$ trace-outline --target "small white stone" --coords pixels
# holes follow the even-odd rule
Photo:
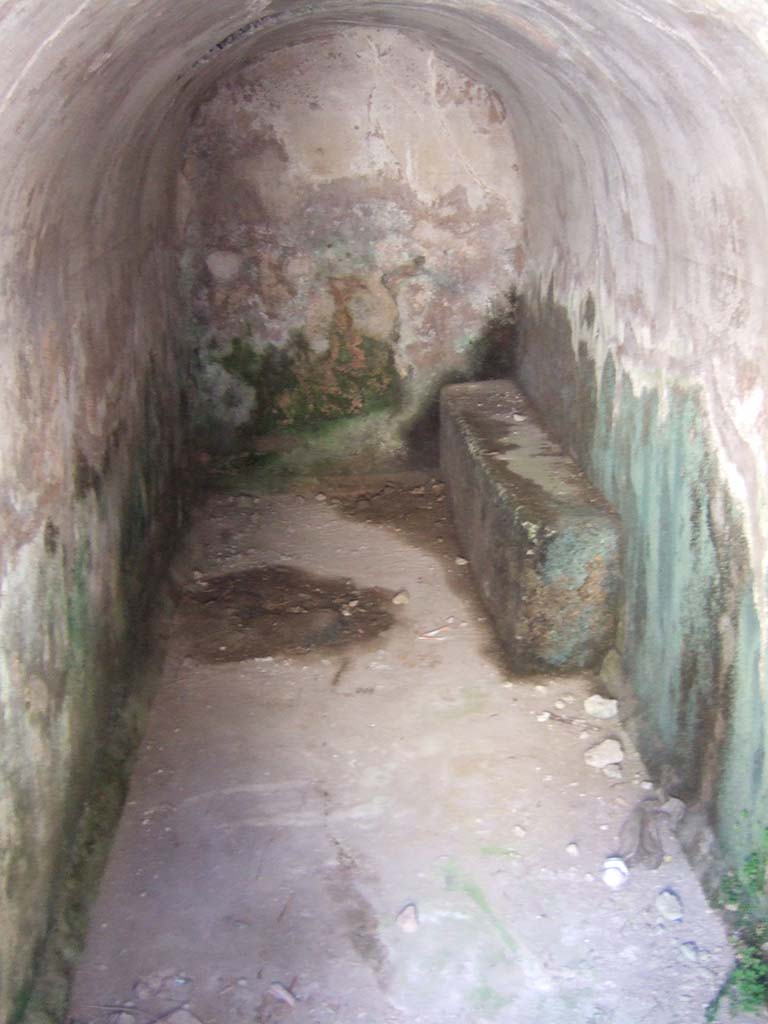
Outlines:
[[[407,591],[404,590],[397,593],[392,599],[392,603],[396,605],[406,605],[409,603],[410,599]]]
[[[695,942],[689,941],[681,944],[679,948],[681,957],[690,962],[698,962],[699,958],[699,949]]]
[[[566,852],[569,856],[574,857],[578,857],[580,852],[578,845],[574,842],[570,842],[566,847]]]
[[[295,1006],[297,1001],[296,997],[287,987],[280,983],[274,982],[268,988],[267,992],[275,999],[291,1007]]]
[[[512,829],[513,833],[518,837],[523,837],[527,834],[527,830],[519,824],[515,824]]]
[[[588,749],[584,755],[584,760],[589,766],[600,769],[604,769],[607,765],[620,763],[624,757],[623,747],[619,741],[615,739],[606,739],[595,746]]]
[[[536,716],[537,721],[542,722],[546,722],[551,718],[551,714],[547,711],[543,711]]]
[[[604,861],[602,875],[604,883],[611,889],[617,889],[623,886],[626,882],[629,875],[629,871],[626,864],[622,858],[618,857],[609,857]]]
[[[683,913],[681,901],[677,895],[670,889],[665,889],[658,894],[655,901],[657,910],[663,919],[674,922],[683,920]]]
[[[597,694],[595,694],[584,700],[584,709],[588,715],[595,718],[602,719],[611,719],[617,715],[618,708],[618,704],[616,700],[605,698]]]
[[[418,909],[414,903],[407,903],[398,914],[396,918],[396,922],[401,930],[408,934],[416,932],[419,927],[419,920]]]
[[[315,500],[318,502],[323,502],[327,501],[327,495],[319,491],[315,496]]]
[[[455,557],[455,564],[458,566],[465,566],[469,564],[467,559],[462,557]]]

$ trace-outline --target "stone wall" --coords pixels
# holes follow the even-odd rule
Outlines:
[[[432,49],[394,31],[350,29],[272,53],[218,85],[196,116],[180,187],[184,274],[189,296],[196,369],[192,403],[201,443],[212,447],[246,447],[264,433],[377,413],[376,439],[385,447],[400,445],[399,431],[423,414],[442,380],[466,375],[480,335],[521,260],[521,192],[518,162],[506,109],[498,94],[440,59]]]
[[[591,355],[592,313],[575,324],[551,296],[519,304],[518,375],[527,392],[547,414],[552,432],[568,446],[621,515],[624,535],[622,623],[616,652],[605,661],[602,683],[620,699],[644,756],[656,779],[690,804],[689,851],[707,871],[715,867],[720,855],[709,847],[705,825],[714,824],[727,858],[741,858],[761,843],[763,819],[754,813],[765,806],[765,756],[759,588],[750,559],[745,520],[719,467],[701,388],[674,384],[665,388],[639,387],[611,353],[599,367]]]
[[[625,517],[628,585],[622,660],[637,694],[646,751],[659,766],[669,761],[686,792],[714,811],[729,859],[743,858],[763,837],[768,818],[765,765],[768,541],[768,414],[766,410],[768,311],[768,37],[763,0],[603,0],[467,3],[463,0],[248,0],[30,0],[2,5],[0,24],[9,44],[0,51],[0,651],[0,878],[0,1020],[20,1009],[60,889],[61,871],[98,751],[126,692],[150,566],[161,566],[176,509],[173,480],[180,458],[182,388],[205,444],[238,445],[266,426],[259,389],[266,355],[279,367],[293,353],[271,413],[285,425],[304,416],[298,397],[321,381],[336,404],[318,410],[397,441],[438,378],[463,370],[472,338],[503,341],[511,310],[488,308],[514,284],[521,296],[519,370],[528,391]],[[221,150],[190,152],[180,178],[182,141],[199,104],[198,141],[208,112],[237,116],[227,127],[213,119]],[[219,162],[224,177],[212,219],[194,207],[198,189],[216,185]],[[354,393],[341,396],[336,371],[342,352],[356,370]],[[181,255],[189,321],[180,329],[175,277]],[[318,71],[300,63],[312,51]]]
[[[520,381],[558,438],[572,450],[623,518],[625,598],[620,663],[630,696],[643,752],[657,772],[713,823],[728,861],[739,861],[762,844],[768,822],[768,780],[765,764],[768,674],[768,404],[766,400],[766,274],[754,247],[768,230],[767,97],[756,97],[746,117],[740,91],[748,81],[767,81],[761,32],[740,33],[729,18],[710,19],[667,8],[652,63],[662,74],[618,57],[618,43],[638,55],[646,43],[644,19],[626,7],[617,16],[620,32],[600,55],[583,50],[556,19],[547,23],[547,42],[556,45],[562,73],[555,83],[539,36],[540,61],[524,61],[518,71],[543,101],[534,119],[529,106],[514,122],[526,194],[526,261],[518,313],[516,365]]]
[[[156,104],[146,78],[136,74],[134,94],[126,100],[119,66],[86,72],[104,52],[95,39],[81,40],[77,61],[63,61],[58,34],[44,52],[58,70],[57,88],[48,81],[51,65],[35,56],[42,42],[15,7],[13,27],[16,78],[3,78],[0,214],[4,227],[0,244],[2,268],[0,379],[0,789],[0,1021],[16,1021],[26,1008],[33,974],[41,966],[48,929],[66,903],[67,916],[59,958],[57,1020],[62,1020],[66,970],[76,952],[84,902],[72,900],[67,875],[75,852],[78,820],[107,766],[117,777],[148,693],[142,687],[142,667],[147,646],[146,616],[181,522],[178,496],[182,435],[177,339],[179,322],[171,208],[174,173],[162,172],[169,153],[178,148],[173,131],[164,132],[165,104]],[[109,832],[95,820],[90,840]]]

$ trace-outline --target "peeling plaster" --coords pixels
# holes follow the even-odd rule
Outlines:
[[[498,96],[514,141],[520,186],[512,188],[493,162],[480,166],[445,108],[429,107],[429,116],[450,129],[449,158],[465,186],[466,205],[445,197],[442,207],[397,220],[403,190],[380,220],[390,232],[372,249],[376,267],[398,266],[417,248],[428,257],[450,236],[461,250],[460,226],[484,210],[477,176],[492,203],[509,197],[514,216],[485,235],[491,288],[459,293],[444,277],[431,283],[447,293],[431,312],[417,276],[399,282],[397,368],[421,377],[455,362],[469,332],[454,328],[451,305],[473,323],[489,297],[517,282],[530,307],[556,306],[567,311],[562,343],[572,356],[583,340],[592,365],[585,375],[574,442],[586,459],[601,375],[611,362],[618,372],[610,423],[652,404],[659,438],[679,419],[680,394],[695,395],[696,425],[716,509],[731,501],[730,528],[747,538],[734,557],[741,575],[727,582],[730,627],[716,626],[733,671],[733,705],[721,762],[697,783],[720,807],[747,799],[756,828],[765,821],[759,742],[765,731],[766,580],[768,573],[768,429],[759,397],[765,384],[768,325],[768,37],[763,0],[582,0],[485,0],[470,5],[456,0],[253,2],[32,0],[3,6],[0,25],[11,43],[0,54],[0,211],[5,230],[0,241],[0,407],[6,428],[0,434],[0,581],[3,597],[3,781],[31,778],[41,794],[50,775],[71,794],[65,814],[58,789],[33,813],[17,796],[0,804],[0,828],[35,855],[13,861],[23,867],[0,930],[0,1017],[6,1019],[30,975],[88,773],[88,750],[72,748],[72,736],[88,737],[93,709],[110,701],[105,673],[105,636],[129,631],[136,614],[114,597],[113,557],[122,558],[121,587],[142,579],[169,527],[166,515],[185,422],[178,385],[190,385],[191,353],[181,344],[175,215],[182,231],[191,231],[194,174],[181,180],[183,142],[193,113],[224,80],[264,59],[275,66],[293,49],[333,34],[397,30],[431,62],[430,104],[436,99],[435,68],[445,65]],[[92,543],[85,588],[91,631],[72,655],[93,666],[89,687],[72,680],[62,705],[40,703],[40,684],[60,685],[58,668],[26,662],[54,616],[54,638],[65,636],[57,607],[35,584],[47,564],[52,522],[72,568],[84,536]],[[372,135],[366,164],[387,171],[391,191],[397,161],[416,207],[434,199],[433,147],[414,137],[391,149],[386,132]],[[279,188],[281,164],[276,148],[258,167],[266,209],[276,219],[293,210],[291,189]],[[323,325],[334,306],[304,303],[316,350],[323,351]],[[720,834],[733,856],[746,852],[732,820],[719,815]],[[323,167],[312,158],[302,164],[318,180],[339,170],[336,158]],[[188,257],[181,268],[185,289],[197,282],[200,264]],[[45,759],[33,717],[51,716]],[[83,503],[75,488],[91,474],[102,486]],[[594,326],[582,332],[581,316],[588,294],[594,303]],[[260,274],[279,282],[274,266],[254,260]],[[289,282],[310,273],[295,262],[286,270]],[[198,256],[228,247],[208,238]],[[532,331],[541,343],[546,317]],[[32,693],[29,709],[15,691]],[[162,468],[150,470],[148,451]]]
[[[390,346],[404,392],[403,422],[412,417],[440,374],[466,372],[471,350],[465,339],[481,333],[498,292],[512,283],[506,251],[519,244],[522,198],[517,153],[500,97],[438,58],[434,51],[394,31],[365,29],[329,35],[273,53],[221,83],[197,114],[183,178],[187,184],[183,264],[199,268],[188,295],[200,367],[199,385],[194,391],[202,443],[247,446],[253,431],[264,427],[263,399],[254,393],[254,414],[250,419],[232,393],[242,387],[208,368],[212,362],[222,366],[222,354],[235,337],[257,355],[271,346],[288,353],[290,339],[300,331],[314,353],[326,360],[337,325],[337,280],[355,281],[345,299],[353,327],[373,344]],[[294,426],[284,402],[276,397],[275,426]]]

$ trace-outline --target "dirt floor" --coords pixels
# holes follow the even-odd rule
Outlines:
[[[617,720],[593,718],[583,706],[595,687],[588,678],[512,677],[505,668],[451,532],[444,487],[427,473],[330,481],[294,493],[214,495],[200,508],[176,575],[183,590],[165,680],[157,698],[76,981],[70,1019],[78,1024],[354,1024],[598,1024],[698,1024],[731,967],[729,943],[680,852],[673,830],[681,808],[654,791]],[[614,890],[603,881],[603,861],[629,843],[635,855],[626,883]],[[622,742],[624,761],[605,770],[587,765],[584,754],[607,737]],[[645,850],[629,833],[646,822]]]

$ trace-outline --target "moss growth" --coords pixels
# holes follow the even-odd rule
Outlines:
[[[729,987],[732,999],[739,1011],[756,1012],[765,1006],[768,995],[768,967],[763,950],[751,943],[736,943],[737,962],[729,978]]]
[[[255,392],[252,410],[247,432],[251,434],[265,433],[280,423],[280,415],[275,403],[278,397],[295,386],[296,380],[293,370],[293,363],[304,354],[304,344],[294,335],[284,350],[271,345],[259,351],[246,341],[239,338],[233,338],[228,352],[217,360],[226,371],[252,388]]]
[[[214,358],[225,371],[254,391],[250,419],[240,432],[241,447],[247,447],[250,439],[274,430],[300,428],[330,420],[365,415],[378,410],[398,407],[401,399],[401,387],[390,342],[362,334],[356,326],[347,303],[361,285],[357,278],[341,278],[330,283],[336,309],[329,329],[327,351],[319,353],[314,352],[303,330],[292,330],[284,345],[262,347],[241,338],[233,338],[226,353]]]
[[[394,363],[394,355],[389,345],[376,339],[342,330],[336,327],[331,332],[329,349],[323,356],[313,359],[309,350],[298,350],[293,365],[295,385],[281,393],[276,401],[281,425],[297,426],[356,415],[364,415],[378,409],[396,407],[400,399],[400,383]]]
[[[85,653],[88,649],[88,641],[91,617],[89,602],[89,578],[92,564],[90,541],[86,538],[75,551],[71,575],[66,591],[67,653],[68,664],[66,668],[70,671],[82,671],[85,663]]]
[[[250,419],[240,434],[246,446],[248,439],[278,429],[294,428],[398,406],[400,398],[400,383],[390,346],[373,338],[363,337],[352,339],[340,332],[332,332],[328,351],[320,356],[313,354],[303,334],[296,330],[283,349],[272,345],[260,351],[238,338],[233,339],[228,353],[218,359],[222,368],[255,390]]]
[[[37,957],[33,970],[33,982],[29,982],[18,995],[10,1024],[54,1024],[65,1019],[71,981],[85,939],[90,906],[96,894],[122,808],[146,710],[145,702],[139,701],[128,707],[116,718],[108,745],[96,762],[94,776],[98,781],[91,794],[78,824],[67,867],[58,888],[53,925]]]
[[[727,996],[738,1011],[757,1012],[768,1003],[768,899],[766,895],[766,875],[768,868],[768,828],[760,844],[739,867],[727,872],[722,878],[715,902],[732,915],[735,932],[732,939],[736,956],[735,966],[718,994],[708,1008],[706,1020],[715,1021],[721,1001]]]

